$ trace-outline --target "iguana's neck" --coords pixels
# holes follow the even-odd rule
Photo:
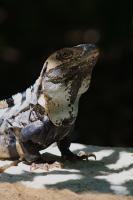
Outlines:
[[[46,97],[45,95],[45,109],[48,116],[53,123],[54,124],[57,126],[66,125],[70,125],[74,123],[76,119],[78,112],[78,108],[79,98],[78,96],[73,104],[70,104],[64,97],[62,93],[62,97],[64,98],[61,98],[61,95],[59,100],[55,99],[54,99],[51,101],[49,101],[49,97],[48,96]]]
[[[73,78],[74,79],[67,80],[67,83],[62,83],[62,79],[56,83],[53,82],[49,80],[45,80],[43,83],[44,93],[40,96],[39,101],[40,99],[40,104],[44,106],[47,114],[52,122],[57,126],[69,124],[71,124],[75,122],[78,112],[78,108],[79,100],[81,96],[84,92],[86,92],[90,85],[91,73],[87,74],[87,73],[83,76],[81,76],[81,72],[77,73]]]

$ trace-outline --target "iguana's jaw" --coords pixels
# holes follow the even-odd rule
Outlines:
[[[67,48],[56,52],[51,56],[47,60],[47,68],[45,76],[42,85],[43,92],[45,100],[45,109],[48,115],[51,120],[56,126],[67,125],[74,123],[77,116],[78,110],[78,104],[80,96],[85,92],[86,92],[89,87],[90,82],[91,78],[91,73],[94,66],[97,60],[99,53],[98,49],[93,45],[87,44],[83,44],[71,48]]]

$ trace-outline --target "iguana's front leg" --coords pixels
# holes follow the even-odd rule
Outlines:
[[[96,158],[95,154],[90,153],[86,153],[83,151],[81,151],[77,154],[73,154],[75,153],[71,152],[69,148],[70,148],[71,141],[70,137],[66,136],[65,138],[57,143],[58,147],[61,152],[62,157],[63,161],[68,160],[72,161],[72,160],[76,161],[77,160],[88,160],[89,157],[94,157],[96,160]]]
[[[31,123],[22,129],[20,135],[19,139],[24,149],[24,159],[32,166],[30,167],[31,171],[32,171],[36,169],[42,169],[46,171],[49,171],[49,169],[54,168],[62,168],[62,164],[52,160],[52,161],[47,162],[44,156],[39,153],[39,151],[46,148],[48,144],[46,143],[50,140],[51,136],[54,137],[52,132],[51,131],[53,128],[53,124],[47,119],[43,120],[45,121],[38,120],[34,122]]]

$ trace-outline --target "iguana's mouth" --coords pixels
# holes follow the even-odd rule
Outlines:
[[[83,53],[85,56],[91,55],[92,54],[97,57],[99,54],[99,49],[93,44],[83,44],[75,46],[77,48],[82,48],[84,50]]]
[[[99,55],[99,51],[97,47],[94,51],[93,49],[91,53],[90,51],[90,54],[88,58],[89,60],[89,58],[93,58],[96,59]]]
[[[79,62],[80,63],[79,66],[81,66],[81,68],[83,67],[87,68],[85,67],[90,67],[90,68],[94,66],[97,61],[99,54],[99,50],[95,45],[91,44],[82,44],[74,47],[77,48],[82,48],[83,50],[83,54],[80,56],[82,56],[81,63],[79,59]]]
[[[99,55],[99,49],[95,47],[95,49],[93,49],[87,50],[84,54],[86,55],[84,55],[86,60],[89,62],[92,60],[93,60],[97,61],[97,59]]]

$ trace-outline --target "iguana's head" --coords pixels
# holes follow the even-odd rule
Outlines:
[[[80,44],[82,45],[75,46],[71,48],[66,48],[59,50],[54,53],[46,60],[45,65],[47,66],[44,77],[42,83],[42,88],[46,103],[45,108],[51,121],[57,126],[74,122],[76,118],[78,110],[78,102],[81,95],[86,92],[89,87],[91,77],[91,73],[93,68],[96,63],[99,53],[99,52],[95,45],[89,44]]]

